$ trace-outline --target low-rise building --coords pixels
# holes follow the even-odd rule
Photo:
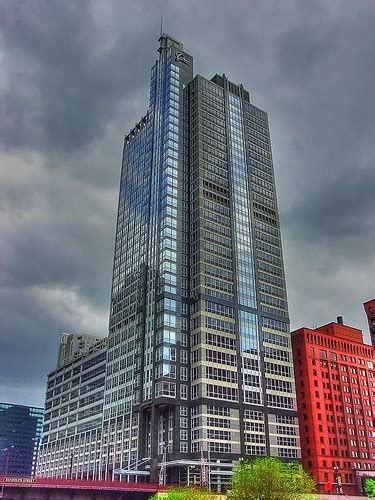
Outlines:
[[[292,332],[292,341],[301,442],[302,461],[305,470],[313,474],[318,483],[319,491],[323,492],[325,485],[332,485],[338,493],[353,494],[360,492],[362,477],[375,475],[375,358],[374,347],[364,343],[361,330],[344,325],[341,316],[334,322],[314,329],[302,328]]]

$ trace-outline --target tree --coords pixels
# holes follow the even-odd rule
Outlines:
[[[367,496],[371,498],[375,498],[375,481],[374,479],[366,478],[364,486],[365,491]]]
[[[208,500],[212,499],[212,495],[205,490],[199,488],[193,487],[183,487],[181,488],[173,488],[166,491],[165,495],[161,496],[154,496],[149,500]]]
[[[253,461],[243,462],[234,469],[228,493],[228,499],[233,500],[293,500],[300,499],[302,495],[311,495],[315,490],[315,482],[313,478],[303,470],[301,465],[287,464],[276,458],[260,458]]]

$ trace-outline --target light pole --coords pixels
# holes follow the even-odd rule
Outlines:
[[[208,439],[208,444],[207,442],[208,448],[207,447],[208,454],[207,452],[208,458],[208,491],[211,492],[211,443]]]
[[[194,479],[194,467],[195,466],[192,465],[188,466],[188,470],[187,471],[188,475],[187,482],[187,486],[190,486],[190,472],[193,471],[193,481]]]
[[[164,446],[163,461],[164,471],[163,480],[163,484],[165,487],[166,483],[166,471],[167,453],[167,446]]]
[[[166,485],[166,464],[167,458],[166,460],[167,446],[165,445],[163,445],[161,449],[162,449],[163,452],[162,457],[162,461],[160,470],[159,475],[159,485],[164,486]]]
[[[4,448],[4,450],[6,453],[6,459],[5,463],[4,476],[6,476],[8,472],[9,464],[9,460],[10,452],[16,447],[13,445],[9,446],[11,447]]]
[[[5,451],[6,455],[4,473],[4,477],[1,492],[1,498],[5,497],[4,496],[4,491],[5,487],[4,480],[8,472],[9,462],[9,457],[11,450],[12,450],[16,447],[13,445],[9,446],[11,447],[7,447],[2,450],[3,451]]]
[[[342,494],[341,481],[341,477],[338,472],[339,468],[338,469],[337,463],[334,467],[334,474],[336,490],[337,495]]]
[[[69,479],[72,479],[72,475],[73,463],[73,454],[72,452],[70,456],[69,473]]]

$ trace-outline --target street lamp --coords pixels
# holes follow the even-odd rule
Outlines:
[[[338,472],[339,469],[337,463],[334,467],[334,477],[336,489],[336,493],[339,495],[340,494],[342,494],[341,480],[341,476]]]
[[[70,456],[69,471],[69,479],[72,479],[72,475],[73,463],[73,454],[72,452]]]
[[[4,472],[4,478],[6,476],[8,472],[9,462],[9,457],[11,450],[12,450],[16,447],[13,445],[10,446],[5,448],[1,450],[6,452],[6,456]],[[5,487],[4,480],[3,481],[1,492],[2,493],[1,498],[5,497],[4,496],[4,489]]]
[[[211,466],[211,443],[209,439],[207,441],[207,447],[208,465],[208,491],[211,492],[211,471],[212,473]]]
[[[7,447],[1,450],[6,453],[5,467],[4,470],[4,476],[6,476],[8,472],[9,464],[9,458],[10,452],[16,447],[13,445],[9,446],[11,447]]]
[[[164,445],[161,447],[162,453],[162,461],[159,474],[159,485],[164,486],[166,485],[166,465],[167,457],[166,459],[167,451],[167,447],[168,446]]]

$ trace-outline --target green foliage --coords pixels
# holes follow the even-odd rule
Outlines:
[[[367,496],[371,498],[375,498],[375,481],[374,479],[366,478],[365,481],[364,488]]]
[[[228,493],[228,500],[293,500],[300,499],[302,495],[311,495],[315,490],[315,482],[313,478],[303,470],[301,465],[287,464],[275,458],[260,458],[253,461],[244,462],[235,468]]]
[[[182,488],[174,488],[167,490],[166,494],[162,496],[154,496],[149,500],[208,500],[212,499],[212,495],[205,490],[199,488],[193,487],[184,487]]]

